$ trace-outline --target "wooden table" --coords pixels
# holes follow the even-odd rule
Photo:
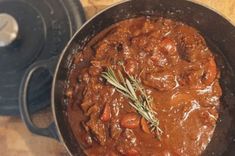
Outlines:
[[[51,139],[34,135],[29,132],[21,121],[20,119],[12,117],[0,117],[0,155],[3,156],[66,156],[68,155],[66,151],[62,145],[56,141]],[[206,5],[207,5],[226,16],[229,19],[235,23],[235,0],[194,0]],[[89,18],[97,12],[102,9],[120,0],[81,0],[83,5],[85,8],[87,17]],[[40,113],[40,116],[44,116],[44,113]]]

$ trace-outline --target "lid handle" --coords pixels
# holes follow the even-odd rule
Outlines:
[[[0,13],[0,47],[5,47],[9,45],[17,38],[19,30],[19,27],[17,21],[16,22],[15,18],[8,14],[4,13]]]

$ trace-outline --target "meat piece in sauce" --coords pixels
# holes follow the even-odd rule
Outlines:
[[[162,91],[167,91],[172,90],[177,87],[178,87],[177,77],[171,72],[165,72],[161,73],[147,73],[145,76],[143,73],[142,79],[144,84],[155,89]]]
[[[95,139],[97,139],[97,140],[101,145],[105,145],[107,139],[105,138],[107,137],[106,134],[106,129],[104,123],[101,122],[103,121],[96,119],[98,118],[92,117],[87,123],[87,125],[89,128]]]
[[[122,129],[120,125],[118,120],[116,119],[117,120],[113,120],[110,125],[110,134],[111,138],[115,139],[115,140],[119,139],[120,136],[123,130]]]

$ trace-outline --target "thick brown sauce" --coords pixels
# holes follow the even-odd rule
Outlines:
[[[209,143],[214,131],[218,117],[218,109],[220,104],[221,90],[218,79],[220,75],[215,62],[213,55],[202,36],[193,28],[182,23],[162,18],[152,18],[140,17],[142,18],[131,19],[120,22],[103,31],[96,37],[80,52],[74,55],[74,67],[69,76],[69,86],[67,93],[69,102],[68,111],[69,122],[76,138],[89,156],[116,156],[120,155],[135,156],[158,156],[185,155],[196,156],[201,154]],[[125,68],[129,74],[140,78],[142,83],[149,95],[153,97],[153,108],[157,113],[156,117],[160,120],[160,127],[164,132],[160,140],[156,139],[154,135],[143,130],[143,124],[140,120],[140,115],[129,104],[129,100],[121,94],[115,91],[114,87],[107,83],[101,78],[101,74],[107,67],[111,67],[115,70],[121,70],[118,61],[123,61]],[[132,123],[139,125],[128,128],[123,124],[123,118],[132,120]]]

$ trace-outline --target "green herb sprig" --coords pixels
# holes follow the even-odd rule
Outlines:
[[[123,68],[127,77],[128,78],[124,78],[123,74],[118,69],[119,80],[117,77],[115,73],[112,68],[108,68],[107,71],[102,73],[102,77],[106,79],[108,83],[109,83],[115,87],[118,92],[119,92],[132,101],[128,103],[132,106],[132,107],[136,109],[139,114],[145,119],[146,119],[150,126],[151,130],[151,132],[156,132],[158,139],[159,139],[163,132],[160,128],[159,125],[160,124],[158,119],[156,118],[156,114],[157,114],[151,107],[152,101],[153,101],[151,97],[147,95],[146,91],[145,90],[141,84],[139,80],[130,75],[126,72],[124,66]],[[137,95],[137,91],[139,91],[141,95]]]

